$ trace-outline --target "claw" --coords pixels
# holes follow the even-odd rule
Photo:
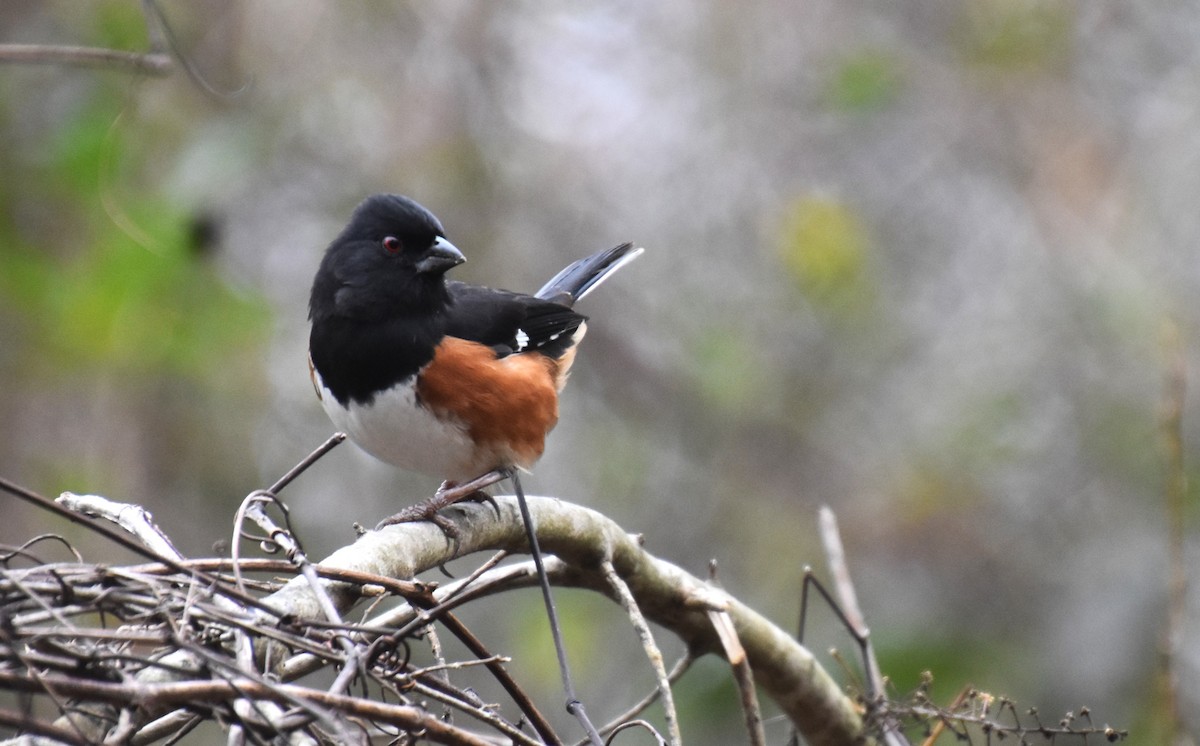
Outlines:
[[[451,542],[457,543],[459,536],[459,530],[453,522],[439,514],[440,510],[467,499],[490,503],[499,517],[499,507],[492,497],[482,490],[483,488],[497,483],[510,476],[509,469],[496,469],[460,485],[450,481],[443,482],[432,497],[422,502],[407,507],[393,515],[384,519],[376,526],[376,530],[392,525],[409,522],[432,521]]]

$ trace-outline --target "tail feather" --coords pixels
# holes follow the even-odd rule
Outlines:
[[[622,267],[640,256],[644,249],[640,247],[636,248],[630,243],[624,243],[616,247],[578,260],[565,268],[549,281],[536,293],[536,297],[569,306],[583,298],[612,274]]]

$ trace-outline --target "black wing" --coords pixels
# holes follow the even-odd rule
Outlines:
[[[587,318],[564,305],[522,294],[450,281],[446,283],[452,300],[447,312],[445,331],[447,335],[477,342],[493,348],[500,357],[519,352],[535,350],[554,358],[559,357],[574,344],[572,335]]]

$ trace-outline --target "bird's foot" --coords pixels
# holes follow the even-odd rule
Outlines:
[[[505,469],[497,469],[462,484],[449,481],[444,482],[431,498],[407,507],[382,521],[376,526],[376,530],[391,525],[410,522],[431,521],[451,540],[457,540],[459,533],[457,526],[447,518],[440,515],[439,511],[456,503],[466,500],[472,500],[489,503],[498,511],[498,507],[491,496],[482,490],[486,487],[495,484],[509,477],[509,471]]]

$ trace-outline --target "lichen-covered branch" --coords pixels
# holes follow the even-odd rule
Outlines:
[[[848,744],[865,740],[862,723],[851,701],[811,654],[777,626],[731,596],[675,566],[644,551],[639,540],[596,511],[551,498],[528,497],[543,550],[561,558],[567,567],[555,575],[560,583],[613,594],[601,570],[602,560],[610,560],[648,619],[674,632],[695,652],[721,654],[722,648],[706,612],[716,607],[728,611],[759,685],[779,704],[810,744]],[[357,542],[330,555],[320,565],[406,579],[460,556],[486,550],[526,551],[526,542],[515,499],[501,496],[493,504],[461,504],[442,512],[458,529],[458,542],[450,542],[439,528],[429,523],[400,524],[364,534]],[[302,618],[315,618],[321,613],[305,581],[297,579],[264,600],[280,611]],[[359,586],[331,581],[327,590],[343,612],[359,601]]]

